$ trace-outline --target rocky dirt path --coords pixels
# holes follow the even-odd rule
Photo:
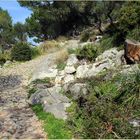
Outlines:
[[[44,134],[41,124],[27,102],[28,98],[27,97],[28,95],[26,86],[29,84],[29,80],[31,79],[31,75],[33,76],[32,79],[34,79],[38,78],[38,75],[43,74],[47,72],[48,67],[54,65],[54,61],[57,59],[60,49],[59,51],[49,54],[46,56],[44,55],[39,57],[35,59],[24,63],[18,64],[5,68],[0,69],[0,139],[3,138],[14,138],[18,139],[35,138],[35,139],[42,138],[46,138],[46,134]],[[74,46],[74,45],[78,46],[78,41],[76,40],[71,40],[66,46],[65,44],[65,48],[69,48]]]
[[[21,64],[17,64],[11,67],[5,68],[0,70],[0,139],[3,138],[14,138],[18,139],[33,138],[37,139],[40,138],[46,138],[46,133],[45,135],[41,126],[41,121],[40,123],[32,110],[29,106],[27,102],[27,96],[28,94],[26,90],[26,86],[28,85],[28,81],[32,73],[36,68],[41,61],[45,61],[45,60],[47,56],[42,56],[35,59]]]

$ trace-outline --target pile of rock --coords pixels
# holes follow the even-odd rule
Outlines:
[[[97,57],[95,62],[89,64],[85,61],[81,63],[77,58],[75,54],[71,54],[68,59],[66,63],[66,66],[64,70],[60,71],[56,68],[56,66],[51,67],[46,71],[49,73],[45,76],[51,78],[49,77],[54,78],[54,86],[50,88],[47,88],[42,90],[40,89],[35,92],[30,98],[30,103],[33,104],[41,103],[43,106],[45,111],[53,113],[55,117],[65,119],[67,118],[66,109],[66,107],[70,106],[70,100],[64,95],[62,95],[62,91],[64,92],[68,92],[73,99],[76,100],[82,93],[82,95],[86,95],[88,91],[87,85],[84,83],[77,82],[78,79],[87,78],[89,78],[97,75],[101,72],[105,70],[114,68],[114,66],[118,66],[122,64],[122,57],[124,53],[124,51],[119,51],[115,48],[111,49],[106,51],[102,54]]]

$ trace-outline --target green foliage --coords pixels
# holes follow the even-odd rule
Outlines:
[[[52,114],[44,112],[42,106],[40,105],[36,105],[32,106],[33,111],[34,111],[39,119],[39,120],[43,121],[43,127],[45,131],[46,132],[49,139],[68,139],[72,138],[71,132],[70,132],[66,126],[66,124],[63,120],[59,119],[56,119]]]
[[[2,57],[0,57],[0,65],[3,65],[6,61],[6,59]]]
[[[11,60],[11,52],[9,51],[5,51],[2,53],[0,53],[0,65],[3,65],[7,60]]]
[[[71,54],[75,54],[76,53],[76,49],[70,48],[68,48],[68,53]]]
[[[35,88],[30,88],[28,92],[28,98],[30,98],[32,94],[33,94],[38,90]]]
[[[36,58],[37,56],[41,55],[41,51],[39,47],[32,47],[31,49],[31,53],[32,59]]]
[[[26,43],[20,42],[21,43],[17,43],[12,49],[11,52],[11,56],[12,60],[21,61],[26,61],[31,60],[31,50],[30,46]]]
[[[25,24],[23,24],[19,22],[18,21],[15,25],[14,23],[13,31],[14,29],[14,34],[16,41],[21,42],[19,41],[26,42],[27,42],[27,25]]]
[[[46,78],[42,79],[37,79],[32,82],[34,84],[38,84],[49,83],[51,79],[49,78]]]
[[[72,131],[74,135],[75,138],[84,138],[95,139],[99,138],[103,139],[106,138],[110,139],[119,138],[119,139],[124,138],[130,138],[134,139],[136,138],[140,138],[140,133],[136,134],[136,131],[140,128],[132,127],[132,125],[128,122],[132,119],[139,119],[140,115],[140,111],[137,109],[140,108],[140,84],[139,86],[140,80],[140,72],[132,74],[125,76],[127,75],[117,75],[112,80],[110,75],[110,80],[104,80],[107,79],[103,75],[92,79],[87,81],[89,84],[89,92],[87,96],[81,96],[75,103],[74,107],[70,108],[69,118],[67,122],[69,127]]]
[[[128,31],[128,33],[126,37],[126,38],[134,40],[140,41],[140,30],[139,26],[136,26],[132,31]]]
[[[107,37],[109,36],[105,37],[101,40],[100,48],[101,47],[102,52],[106,50],[114,47],[113,42],[113,37]]]
[[[66,68],[66,63],[62,62],[57,64],[57,69],[60,70],[64,70],[65,66]]]
[[[80,42],[85,42],[89,39],[90,35],[89,32],[84,32],[81,36]]]
[[[11,46],[14,42],[13,33],[12,24],[12,20],[8,12],[7,11],[0,8],[0,44],[2,51],[6,49],[11,48]]]
[[[40,46],[39,45],[40,51],[42,54],[47,53],[51,50],[51,51],[55,50],[54,51],[60,48],[59,43],[57,41],[53,40],[49,41],[51,40],[46,40],[48,41],[44,41]]]
[[[99,54],[97,47],[97,46],[90,44],[86,45],[81,48],[79,48],[76,50],[76,54],[78,58],[79,59],[85,59],[83,58],[90,60],[90,61],[94,61],[95,59]]]
[[[120,25],[120,27],[122,30],[127,32],[128,31],[132,29],[137,25],[140,20],[139,15],[140,17],[140,2],[129,2],[125,3],[122,7],[120,11],[119,21]]]

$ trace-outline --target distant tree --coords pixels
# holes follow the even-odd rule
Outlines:
[[[29,16],[26,21],[29,29],[29,36],[31,37],[35,36],[38,37],[39,41],[41,40],[50,39],[57,37],[59,35],[64,35],[74,30],[75,31],[81,26],[85,26],[90,24],[89,16],[91,16],[89,12],[91,7],[90,4],[92,2],[72,1],[62,1],[64,2],[58,1],[54,1],[50,2],[46,1],[42,2],[36,1],[19,1],[19,2],[21,5],[26,7],[33,11],[30,18]]]
[[[120,29],[121,27],[122,31],[127,32],[130,30],[134,29],[134,28],[138,26],[136,25],[140,25],[140,3],[139,1],[135,2],[137,1],[133,2],[135,1],[129,1],[131,2],[126,2],[122,7],[120,10],[119,14],[118,21],[120,25]]]
[[[14,41],[13,35],[12,20],[10,16],[7,11],[0,8],[0,44],[2,51],[8,48],[10,48]]]
[[[14,23],[14,28],[13,26],[14,29],[14,33],[15,39],[17,42],[21,42],[19,41],[23,42],[27,42],[27,28],[26,24],[25,24],[18,22],[15,24]]]

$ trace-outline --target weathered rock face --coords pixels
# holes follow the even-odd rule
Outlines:
[[[84,83],[76,83],[72,85],[71,84],[68,86],[66,90],[70,92],[68,92],[70,95],[74,100],[78,99],[78,97],[82,95],[86,95],[88,91],[87,89],[87,85]]]
[[[67,118],[66,108],[70,106],[70,100],[65,96],[61,94],[61,92],[62,88],[59,86],[54,86],[54,87],[41,90],[36,91],[33,95],[32,94],[29,100],[30,104],[36,104],[41,103],[43,106],[44,111],[52,113],[56,118],[65,119]]]
[[[77,68],[76,77],[77,78],[83,78],[87,77],[87,73],[89,69],[90,66],[88,65],[81,65]]]
[[[64,71],[65,71],[66,74],[72,74],[76,72],[76,70],[74,66],[66,66]]]
[[[55,117],[65,119],[67,118],[66,107],[70,106],[70,100],[65,96],[61,94],[62,89],[65,91],[68,96],[72,97],[73,100],[75,100],[82,95],[86,95],[88,92],[88,88],[86,84],[77,82],[78,79],[87,78],[89,78],[95,76],[101,72],[107,69],[114,68],[114,66],[118,66],[122,64],[122,62],[121,58],[124,52],[125,51],[117,51],[116,47],[111,49],[104,52],[104,53],[97,57],[95,62],[94,63],[90,63],[85,60],[81,61],[78,60],[75,54],[71,54],[68,59],[66,63],[66,66],[64,70],[60,71],[57,70],[56,67],[51,67],[45,68],[46,70],[44,74],[43,72],[43,78],[45,74],[46,77],[55,77],[54,84],[56,86],[51,87],[47,87],[41,90],[37,90],[30,98],[31,105],[32,104],[36,104],[41,103],[44,109],[44,111],[49,112],[55,115]]]
[[[127,62],[129,64],[133,63],[138,62],[140,61],[140,43],[139,42],[135,42],[127,39],[125,42],[125,55],[124,55]]]
[[[65,76],[64,79],[64,83],[66,83],[73,82],[75,79],[74,75],[71,75],[69,74]]]
[[[78,63],[78,60],[75,54],[71,54],[68,59],[67,62],[67,66],[72,66]]]

